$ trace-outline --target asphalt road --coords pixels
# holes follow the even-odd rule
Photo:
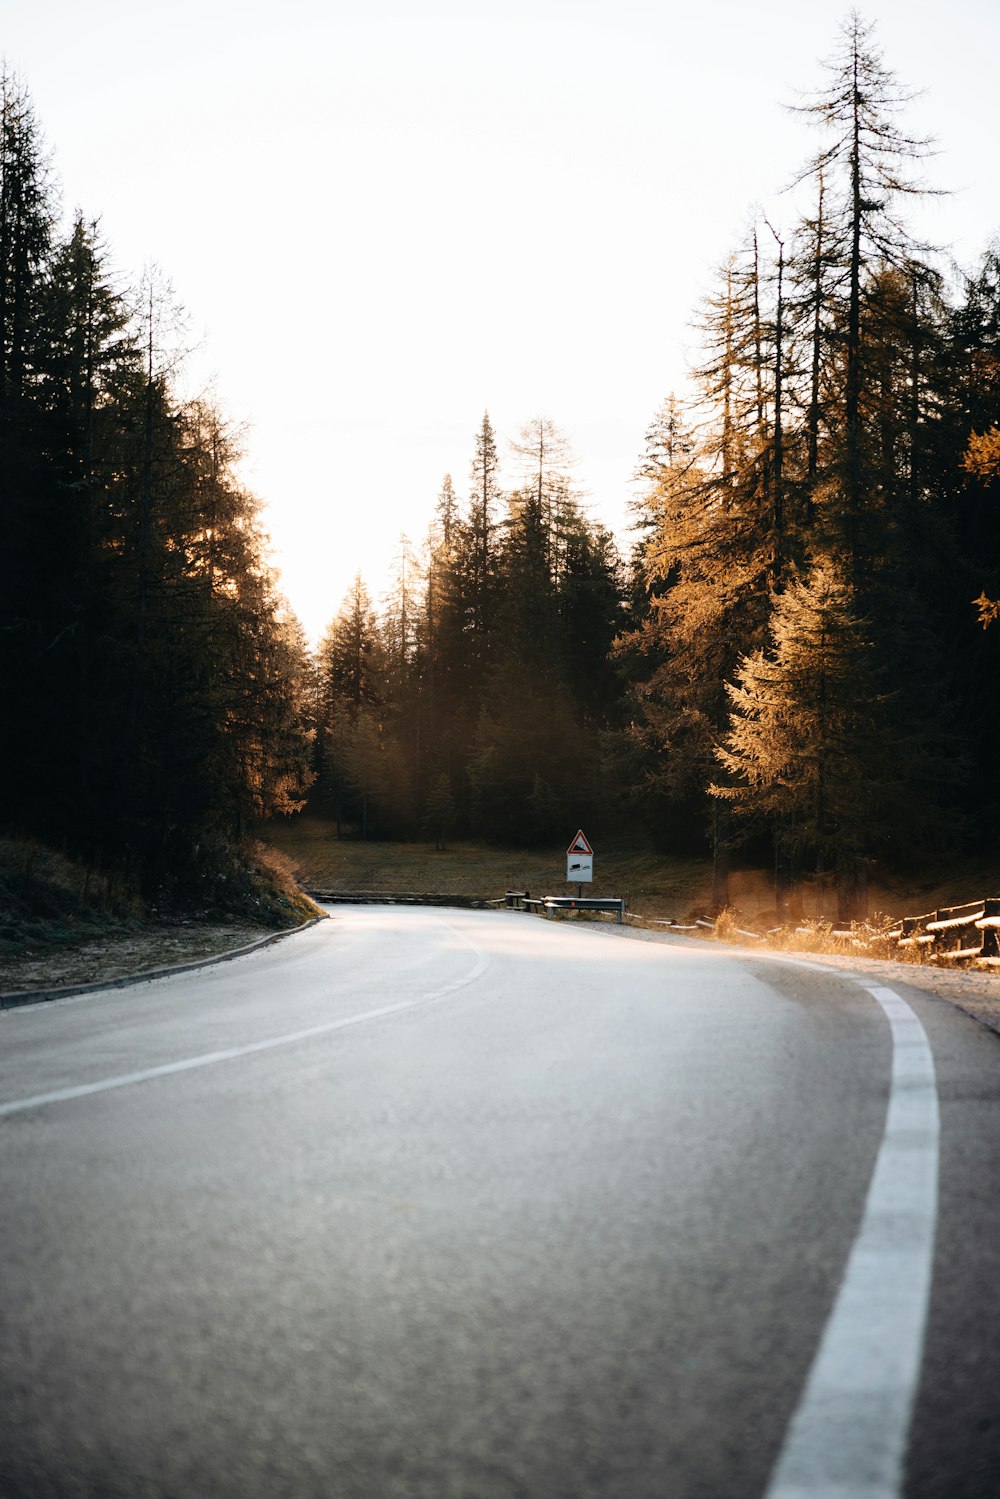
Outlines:
[[[765,1499],[997,1499],[1000,1490],[1000,1038],[948,1006],[902,986],[880,997],[843,972],[735,955],[711,946],[517,914],[337,907],[332,920],[229,965],[0,1015],[0,1496],[4,1499]]]

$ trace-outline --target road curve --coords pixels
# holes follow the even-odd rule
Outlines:
[[[0,1309],[0,1494],[5,1499],[707,1499],[832,1495],[857,1499],[994,1499],[1000,1491],[1000,1281],[1000,1038],[915,990],[873,994],[851,975],[697,944],[515,914],[337,907],[331,920],[286,942],[213,969],[0,1015]],[[887,1296],[869,1273],[875,1262],[893,1265]]]

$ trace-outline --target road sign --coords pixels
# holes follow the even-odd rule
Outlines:
[[[567,882],[583,884],[593,881],[593,849],[582,830],[579,830],[567,851]]]

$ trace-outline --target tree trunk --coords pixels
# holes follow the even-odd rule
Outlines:
[[[713,915],[717,915],[730,905],[729,883],[730,863],[730,851],[726,835],[726,818],[716,803],[713,820],[713,894],[712,899]]]
[[[868,912],[867,871],[863,857],[855,848],[843,849],[838,855],[837,868],[838,921],[845,924],[866,920]]]

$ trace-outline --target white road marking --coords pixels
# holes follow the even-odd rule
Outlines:
[[[476,954],[477,961],[472,970],[461,978],[436,990],[393,1004],[357,1013],[318,1025],[232,1048],[201,1054],[165,1064],[84,1084],[72,1086],[0,1104],[0,1118],[43,1106],[110,1091],[252,1055],[351,1027],[438,1001],[476,981],[489,965],[490,957],[457,928],[449,926],[450,930]]]
[[[868,1194],[864,1215],[836,1301],[764,1499],[900,1499],[909,1428],[920,1372],[932,1275],[937,1209],[939,1110],[933,1056],[923,1026],[909,1005],[892,990],[863,983],[890,1021],[893,1049],[890,1096],[884,1133]]]

